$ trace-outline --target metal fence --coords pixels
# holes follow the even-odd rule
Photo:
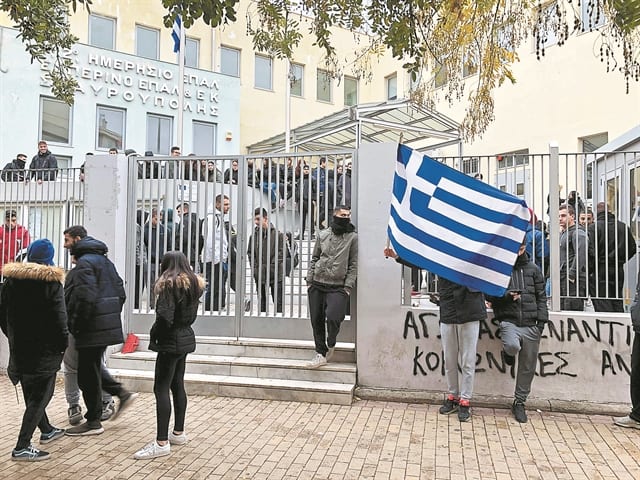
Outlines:
[[[69,226],[83,223],[84,185],[79,168],[63,168],[54,170],[3,171],[0,177],[0,213],[3,223],[0,233],[0,267],[8,262],[26,259],[26,250],[30,243],[38,239],[47,238],[52,242],[55,248],[55,263],[70,269],[70,259],[63,247],[63,230]]]
[[[547,291],[552,309],[607,311],[623,311],[627,309],[634,295],[640,258],[637,254],[637,243],[640,235],[640,152],[600,152],[560,154],[553,147],[548,154],[531,154],[527,152],[490,156],[442,157],[437,160],[478,179],[524,199],[535,215],[527,235],[529,254],[547,278]],[[404,305],[424,306],[428,304],[431,294],[437,292],[437,278],[427,272],[404,268],[402,298]],[[563,205],[571,205],[575,228],[567,228],[563,235],[559,219]],[[566,274],[574,271],[578,274]]]

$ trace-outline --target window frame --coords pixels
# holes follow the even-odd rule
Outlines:
[[[273,91],[273,58],[267,55],[256,53],[254,59],[254,88],[267,91]],[[261,61],[268,60],[269,76],[268,82],[268,86],[258,85],[258,63],[259,59]]]
[[[145,151],[153,151],[154,155],[170,155],[170,149],[173,144],[173,129],[174,117],[169,115],[165,115],[149,112],[146,113],[145,134]],[[166,153],[159,147],[157,153],[154,148],[150,148],[148,141],[149,139],[149,119],[156,118],[169,120],[169,129],[170,134],[167,142],[166,143]],[[158,138],[162,138],[161,136]]]
[[[504,170],[517,167],[524,167],[529,165],[529,157],[530,155],[528,147],[527,148],[521,149],[499,154],[498,157],[502,157],[502,160],[498,159],[497,166],[497,170]]]
[[[217,147],[218,129],[219,125],[214,122],[206,122],[201,120],[197,120],[193,119],[192,122],[192,137],[193,153],[198,156],[213,156],[217,155]],[[213,148],[213,152],[202,153],[196,150],[196,125],[200,125],[214,128],[213,129],[213,140],[212,144]]]
[[[385,77],[385,96],[386,100],[398,100],[398,77],[397,72],[395,72]],[[394,88],[394,95],[391,95],[391,83],[393,82],[395,83]]]
[[[116,37],[117,19],[109,16],[92,13],[89,15],[88,30],[88,44],[95,47],[100,48],[112,50],[116,50]],[[112,32],[111,45],[110,47],[106,47],[92,43],[92,35],[93,29],[92,20],[95,19],[106,20],[111,22],[112,26]]]
[[[316,71],[316,101],[327,103],[333,103],[333,79],[331,76],[329,71],[323,69],[317,68]],[[328,82],[328,88],[323,88],[323,91],[328,90],[328,100],[320,97],[320,82],[323,81]],[[320,75],[324,75],[324,80],[320,79]]]
[[[185,37],[185,66],[192,68],[199,68],[200,44],[200,39],[192,37]],[[188,58],[187,53],[189,50],[188,46],[191,41],[191,45],[195,44],[195,63],[193,64],[188,63]]]
[[[220,64],[219,73],[235,77],[240,77],[241,63],[241,50],[237,48],[225,45],[221,45],[220,50]],[[223,52],[233,52],[237,53],[236,60],[237,60],[236,65],[236,72],[232,74],[224,71],[223,68]]]
[[[73,106],[66,105],[63,101],[46,95],[41,95],[39,99],[39,114],[38,135],[38,139],[46,141],[49,144],[65,146],[71,146],[73,141]],[[67,106],[69,110],[67,129],[67,142],[61,142],[46,136],[43,129],[44,117],[44,108],[45,102],[50,102],[60,104],[63,106]]]
[[[359,83],[358,78],[351,76],[345,75],[343,80],[344,86],[343,97],[343,101],[345,106],[354,106],[358,104],[359,100]],[[355,85],[355,102],[351,104],[347,102],[347,81],[353,81]]]
[[[108,151],[111,146],[100,146],[100,132],[99,128],[100,116],[100,111],[101,109],[119,112],[122,113],[122,119],[121,144],[113,146],[119,150],[119,151],[123,149],[126,144],[126,118],[127,110],[123,108],[116,107],[109,105],[100,104],[96,104],[96,114],[95,137],[95,149],[98,151]]]
[[[303,64],[292,62],[290,65],[290,95],[295,97],[304,98],[304,71],[305,69]],[[294,84],[299,82],[300,88],[300,93],[294,93]],[[293,76],[294,74],[294,70],[296,67],[300,69],[300,77],[298,78]]]
[[[581,24],[582,32],[586,33],[597,30],[602,27],[606,24],[606,18],[602,9],[600,9],[598,21],[591,26],[587,23],[592,19],[594,12],[590,15],[587,9],[589,5],[587,0],[583,0],[581,3]],[[596,2],[596,7],[600,7],[600,4]]]
[[[139,57],[146,58],[154,60],[159,60],[159,51],[160,31],[157,29],[139,24],[135,24],[135,55]],[[139,33],[142,30],[151,32],[156,34],[155,51],[156,49],[155,56],[150,57],[140,54],[139,49],[139,42],[140,38]]]

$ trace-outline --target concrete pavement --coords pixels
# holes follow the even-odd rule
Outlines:
[[[3,480],[58,479],[111,479],[115,480],[170,479],[553,479],[640,479],[640,430],[629,430],[614,426],[610,417],[529,411],[529,424],[517,424],[506,409],[474,408],[471,423],[460,424],[455,416],[439,416],[437,405],[359,401],[347,406],[218,397],[190,396],[186,424],[189,441],[188,445],[173,447],[171,456],[145,461],[133,460],[133,453],[155,437],[155,402],[152,394],[142,393],[130,409],[113,422],[104,422],[105,434],[88,437],[65,437],[44,447],[52,454],[49,460],[35,463],[15,462],[9,458],[15,443],[24,407],[21,392],[17,403],[16,391],[6,376],[0,374],[1,421],[0,426],[0,476]],[[63,384],[59,381],[48,412],[53,424],[59,427],[67,427]],[[35,432],[34,443],[38,445],[39,430]]]

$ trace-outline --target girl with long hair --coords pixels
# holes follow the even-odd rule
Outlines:
[[[160,276],[156,282],[154,292],[156,296],[156,319],[151,329],[149,349],[157,352],[154,382],[154,393],[156,398],[157,432],[156,439],[134,454],[134,459],[150,459],[170,454],[170,445],[181,445],[186,443],[187,437],[184,431],[187,397],[184,387],[184,375],[187,354],[196,350],[195,335],[191,327],[197,316],[199,301],[205,286],[205,280],[194,273],[185,255],[178,251],[170,251],[165,254],[161,263]],[[169,433],[171,410],[169,390],[172,394],[174,407],[174,429]]]

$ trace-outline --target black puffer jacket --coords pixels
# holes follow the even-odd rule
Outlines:
[[[30,171],[30,177],[32,180],[53,181],[56,179],[58,168],[57,158],[48,150],[44,154],[39,153],[34,156],[29,167]]]
[[[502,297],[487,296],[487,301],[491,302],[496,320],[509,322],[521,327],[526,326],[536,326],[543,327],[548,320],[547,300],[545,292],[545,280],[539,268],[529,260],[526,252],[516,259],[507,293]],[[510,290],[521,290],[520,300],[515,301],[509,291]]]
[[[77,262],[75,267],[67,275],[64,292],[69,320],[69,328],[75,339],[77,348],[98,347],[124,343],[121,319],[121,312],[126,296],[122,280],[118,274],[114,265],[106,256],[108,249],[104,243],[91,237],[87,236],[76,243],[71,250],[71,254],[75,256]]]
[[[59,370],[63,354],[67,346],[67,319],[63,291],[64,272],[61,268],[33,263],[11,263],[4,266],[3,272],[5,280],[0,299],[0,327],[9,340],[10,354],[8,373],[13,383],[17,384],[22,374],[53,374]]]
[[[154,290],[158,296],[156,303],[156,319],[150,331],[150,338],[149,349],[153,351],[179,354],[192,353],[196,348],[195,335],[191,326],[196,321],[199,300],[188,302],[185,298],[184,292],[190,287],[190,279],[185,275],[179,275],[175,287],[166,278],[160,277]],[[198,276],[199,288],[200,292],[204,291],[205,280]]]
[[[483,294],[479,291],[473,290],[443,278],[439,277],[438,289],[439,293],[440,317],[441,322],[447,324],[461,324],[486,319],[486,308]]]

